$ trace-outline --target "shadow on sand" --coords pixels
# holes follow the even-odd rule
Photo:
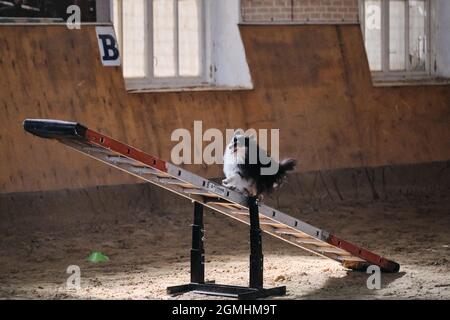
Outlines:
[[[328,279],[322,287],[307,294],[302,296],[303,299],[336,299],[336,292],[339,292],[339,299],[350,299],[354,300],[363,299],[375,299],[380,298],[379,294],[379,290],[369,289],[367,286],[367,281],[370,276],[371,275],[364,272],[356,271],[348,271],[346,276],[337,278],[336,277]],[[400,272],[396,273],[381,273],[381,289],[386,288],[389,284],[402,277],[407,273],[404,272]]]

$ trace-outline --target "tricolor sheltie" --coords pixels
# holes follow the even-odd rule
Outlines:
[[[281,161],[278,165],[278,170],[272,174],[262,174],[263,168],[269,168],[277,164],[267,154],[267,152],[259,147],[254,136],[245,136],[241,131],[236,131],[230,142],[227,146],[224,153],[224,165],[223,170],[226,178],[221,182],[224,186],[244,193],[249,196],[259,196],[264,193],[268,194],[272,192],[274,188],[279,187],[286,177],[287,172],[293,170],[296,164],[295,159],[286,159]]]

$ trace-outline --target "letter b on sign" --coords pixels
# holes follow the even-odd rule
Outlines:
[[[96,29],[98,41],[100,56],[101,61],[104,66],[120,66],[120,57],[118,45],[115,35],[113,27],[97,27]]]

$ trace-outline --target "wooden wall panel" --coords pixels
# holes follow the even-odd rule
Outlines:
[[[48,190],[128,183],[135,183],[135,179],[87,158],[53,142],[44,141],[23,132],[22,121],[26,118],[53,118],[76,121],[168,160],[172,146],[169,135],[176,128],[192,128],[193,120],[202,120],[204,128],[280,128],[281,155],[299,158],[299,171],[440,161],[450,159],[450,86],[426,86],[383,88],[372,87],[359,25],[240,26],[255,89],[251,91],[234,91],[126,94],[120,68],[104,68],[100,63],[94,27],[83,26],[82,30],[72,32],[63,26],[0,26],[0,192]],[[188,166],[200,174],[211,177],[222,175],[220,166]]]

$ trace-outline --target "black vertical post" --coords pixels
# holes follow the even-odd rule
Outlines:
[[[192,226],[192,237],[191,260],[191,283],[197,283],[204,284],[204,255],[203,238],[204,234],[203,213],[203,205],[197,202],[194,202],[194,222]]]
[[[263,289],[263,259],[262,246],[261,231],[260,227],[259,218],[258,202],[257,197],[248,197],[248,203],[250,218],[250,282],[250,288]]]

